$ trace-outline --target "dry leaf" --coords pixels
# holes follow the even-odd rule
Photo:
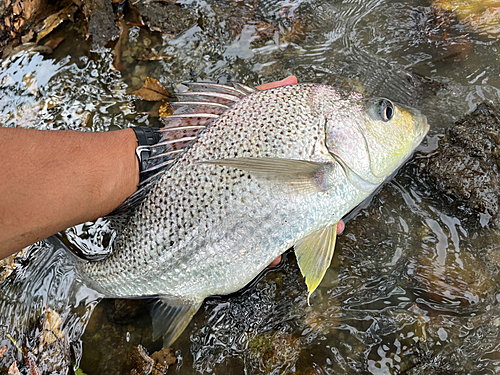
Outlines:
[[[144,22],[140,13],[140,12],[137,7],[136,7],[130,3],[129,4],[129,10],[125,16],[125,19],[128,25],[135,26],[144,26]]]
[[[42,332],[40,336],[39,350],[44,347],[60,339],[64,336],[64,332],[60,329],[62,322],[62,320],[58,313],[51,309],[46,306],[46,313],[44,318],[42,322]]]
[[[257,37],[254,41],[258,41],[270,38],[279,30],[273,25],[264,21],[258,20],[255,26],[256,33],[253,35]]]
[[[47,35],[61,23],[67,20],[72,19],[73,15],[78,8],[75,4],[71,4],[59,12],[50,16],[45,19],[44,24],[44,29],[39,32],[37,38],[36,42],[38,43],[41,39]]]
[[[0,283],[2,283],[14,270],[16,266],[15,259],[23,257],[26,250],[26,248],[23,249],[23,250],[8,257],[3,259],[0,259]],[[4,81],[2,81],[2,85],[4,85]]]
[[[147,77],[146,81],[142,88],[131,93],[145,100],[150,101],[158,101],[163,100],[169,97],[169,95],[167,91],[163,85],[157,79],[153,79],[149,77]]]
[[[3,346],[5,347],[0,348],[0,358],[3,358],[4,355],[6,350],[7,350],[7,346]]]
[[[29,375],[41,375],[41,373],[36,363],[36,359],[34,355],[23,345],[22,350],[23,348],[23,358],[27,367],[29,371]]]
[[[57,37],[59,38],[54,38],[45,43],[44,46],[51,48],[53,51],[64,39],[65,41],[65,37]]]
[[[29,43],[34,37],[34,32],[33,30],[29,30],[27,34],[26,34],[21,37],[22,44]]]
[[[8,371],[8,375],[20,375],[20,372],[17,366],[17,362],[16,364],[15,360],[9,368]]]
[[[159,109],[159,117],[165,117],[169,116],[173,114],[173,110],[171,106],[168,102],[163,101],[163,102],[160,108]]]

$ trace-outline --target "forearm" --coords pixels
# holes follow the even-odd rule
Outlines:
[[[68,227],[104,216],[112,211],[134,192],[139,181],[138,164],[135,152],[137,145],[135,134],[131,129],[102,133],[87,133],[75,131],[44,131],[20,129],[0,128],[0,198],[0,259],[22,248]]]

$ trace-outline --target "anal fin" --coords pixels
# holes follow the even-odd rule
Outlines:
[[[298,241],[294,247],[297,260],[301,272],[305,279],[308,289],[308,304],[311,295],[319,285],[331,263],[333,257],[337,233],[337,223],[318,230]]]
[[[153,300],[148,304],[153,324],[153,341],[154,341],[163,336],[163,345],[165,348],[170,346],[177,339],[187,326],[200,307],[203,301],[194,302],[177,298],[161,297],[157,299]]]

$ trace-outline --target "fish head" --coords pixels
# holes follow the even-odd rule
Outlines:
[[[346,93],[340,96],[337,94],[337,103],[330,101],[329,105],[338,107],[326,110],[325,144],[329,152],[341,165],[346,172],[348,178],[358,186],[364,186],[367,190],[371,190],[383,181],[400,166],[404,163],[423,139],[429,129],[426,117],[417,110],[391,101],[385,98],[368,98],[358,93]]]

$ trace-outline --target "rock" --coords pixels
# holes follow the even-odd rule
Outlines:
[[[256,361],[264,373],[272,373],[278,368],[283,369],[296,363],[300,355],[303,345],[302,341],[298,338],[288,333],[280,331],[270,331],[257,336],[249,342],[249,347],[252,356]]]
[[[500,202],[500,123],[499,112],[485,104],[481,104],[472,112],[449,128],[446,135],[440,142],[438,148],[428,160],[423,172],[432,181],[436,188],[445,193],[449,197],[452,204],[483,226],[490,223],[498,227]]]
[[[165,348],[153,353],[151,357],[155,362],[152,372],[152,375],[161,375],[165,374],[169,366],[176,363],[176,359],[173,348]]]
[[[99,52],[103,50],[106,45],[111,41],[116,40],[119,36],[119,30],[115,23],[115,15],[114,15],[110,0],[97,0],[85,2],[84,13],[90,17],[89,28],[89,34],[92,35],[92,50]]]
[[[134,4],[139,10],[142,17],[147,19],[147,21],[151,29],[159,32],[179,34],[191,28],[196,22],[196,20],[193,16],[190,11],[177,4],[171,4],[164,2],[152,2],[145,0],[140,0],[139,2]]]
[[[150,357],[148,355],[142,346],[138,345],[138,346],[133,348],[129,355],[129,357],[132,366],[131,375],[148,375],[152,372],[154,364],[154,360]]]
[[[484,261],[479,257],[468,251],[462,251],[455,256],[457,257],[448,256],[443,264],[437,263],[432,253],[428,254],[422,253],[415,265],[414,272],[412,278],[416,285],[417,294],[423,294],[427,300],[466,307],[484,301],[494,290],[495,285],[494,276]]]
[[[432,4],[435,8],[451,12],[472,31],[484,36],[497,39],[500,35],[500,2],[494,0],[490,1],[478,0],[435,0]]]

